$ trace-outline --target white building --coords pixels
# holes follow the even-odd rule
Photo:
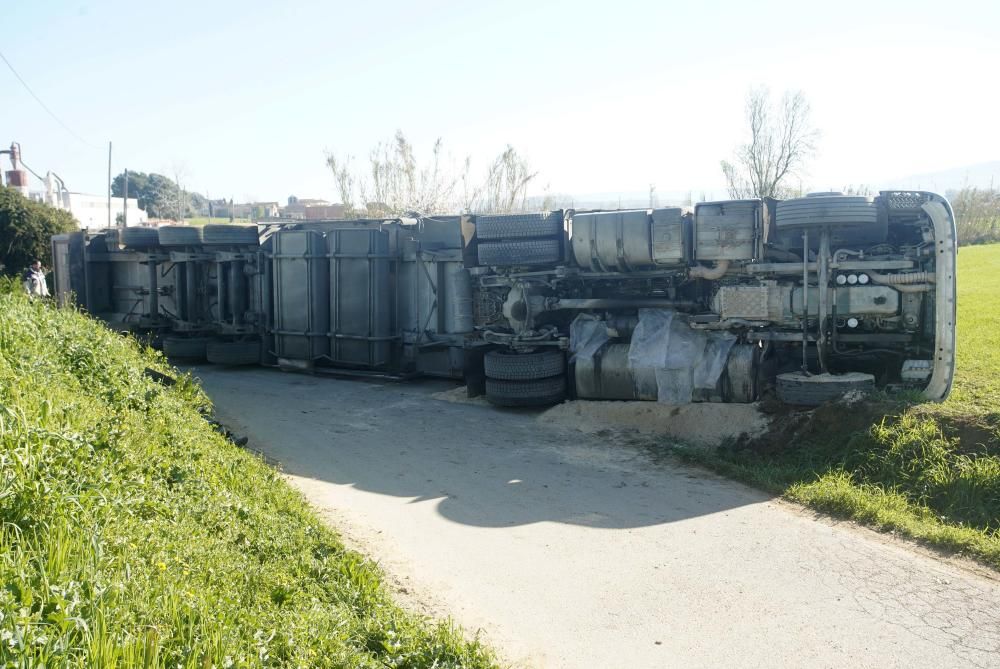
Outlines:
[[[107,228],[109,223],[108,206],[108,199],[106,195],[94,195],[70,192],[62,192],[63,208],[68,209],[79,224],[82,229]],[[129,226],[144,224],[148,222],[148,216],[146,212],[138,208],[138,202],[136,198],[127,198],[127,216],[126,221]],[[111,207],[110,223],[113,228],[116,224],[117,217],[124,213],[126,205],[121,197],[112,197],[110,201]]]

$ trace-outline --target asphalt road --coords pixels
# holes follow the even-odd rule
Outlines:
[[[287,374],[265,369],[235,370],[196,368],[224,423],[250,437],[250,446],[280,462],[294,485],[341,531],[348,543],[381,563],[405,604],[437,616],[449,616],[486,639],[507,660],[518,667],[719,667],[798,666],[821,667],[1000,667],[1000,582],[990,574],[846,523],[833,523],[735,483],[663,458],[647,443],[618,437],[616,432],[584,433],[541,414],[445,401],[434,396],[453,386],[440,383],[384,383]]]

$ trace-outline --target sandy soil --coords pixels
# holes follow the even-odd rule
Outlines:
[[[572,403],[543,412],[497,410],[476,402],[443,401],[455,387],[440,383],[382,383],[303,376],[258,369],[235,371],[209,367],[196,369],[225,423],[250,437],[250,445],[282,464],[290,479],[353,545],[380,562],[405,604],[431,615],[448,616],[476,631],[518,667],[748,667],[752,666],[919,667],[1000,666],[1000,583],[991,575],[848,524],[833,523],[701,470],[680,466],[656,450],[681,416],[697,428],[726,432],[737,419],[706,404],[689,414],[651,405]],[[629,435],[614,425],[636,421]]]

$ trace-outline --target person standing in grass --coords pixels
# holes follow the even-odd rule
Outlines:
[[[48,297],[49,295],[44,271],[39,260],[34,260],[30,266],[23,272],[22,279],[25,290],[30,297]]]

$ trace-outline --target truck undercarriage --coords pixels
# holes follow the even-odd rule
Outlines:
[[[611,211],[561,211],[532,214],[262,224],[258,229],[234,226],[131,228],[53,237],[57,293],[118,328],[150,334],[170,357],[340,373],[442,376],[465,380],[471,392],[502,406],[544,406],[567,398],[688,402],[753,402],[770,393],[790,404],[811,405],[874,388],[916,390],[935,401],[948,396],[954,369],[956,239],[953,213],[946,199],[928,192],[886,192],[874,197],[816,194],[797,199],[706,202],[687,208]]]

